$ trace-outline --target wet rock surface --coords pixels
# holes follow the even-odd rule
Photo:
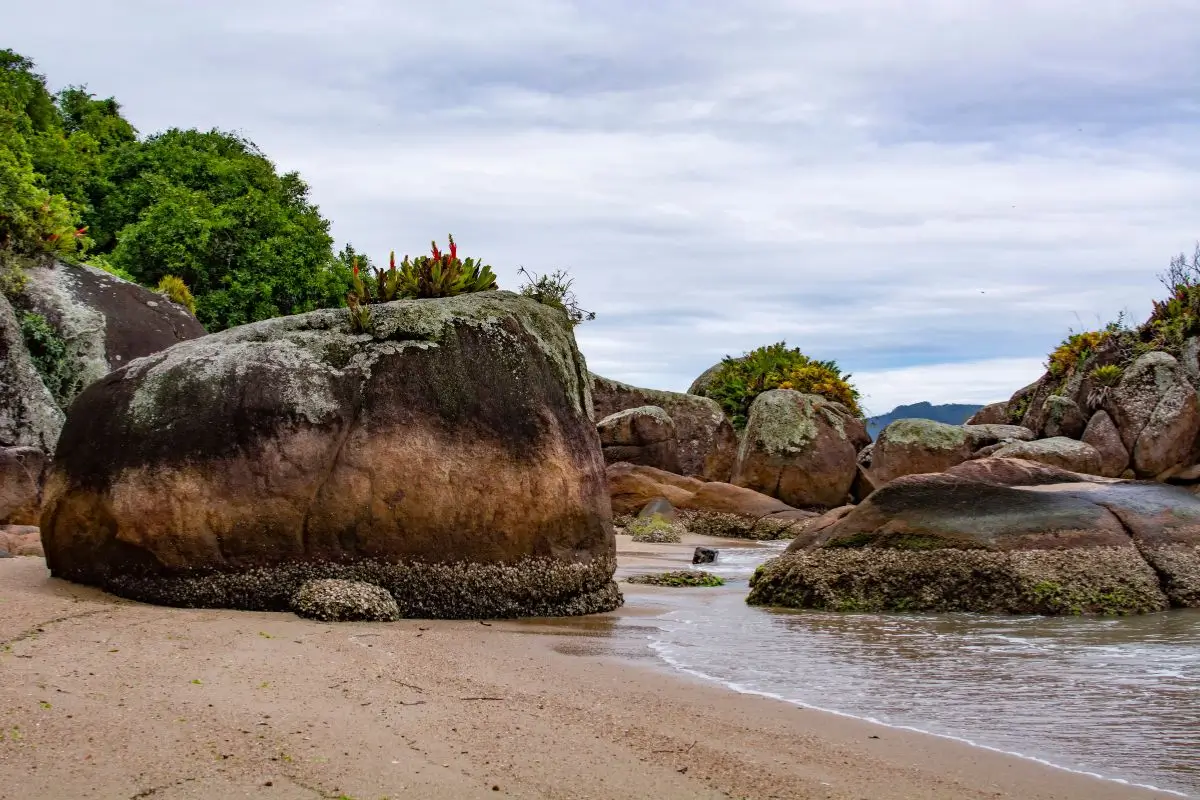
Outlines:
[[[1151,482],[1111,480],[1070,473],[1055,467],[1011,459],[991,458],[968,462],[946,473],[903,476],[874,492],[864,504],[824,516],[793,541],[785,555],[764,565],[754,579],[750,603],[848,610],[907,610],[1061,614],[1080,613],[1125,614],[1200,604],[1200,498],[1180,488]]]

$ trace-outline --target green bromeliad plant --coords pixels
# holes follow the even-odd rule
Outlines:
[[[442,252],[433,240],[430,254],[411,259],[407,254],[397,266],[394,250],[390,253],[388,269],[371,268],[374,274],[364,281],[355,257],[352,269],[352,290],[346,297],[353,331],[362,332],[369,330],[371,322],[369,305],[401,299],[438,298],[497,289],[496,277],[491,266],[475,258],[459,259],[455,240],[450,234],[448,252]]]

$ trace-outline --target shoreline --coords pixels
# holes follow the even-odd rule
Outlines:
[[[41,558],[0,559],[0,679],[0,798],[114,797],[195,798],[230,796],[301,798],[601,797],[1048,798],[1178,797],[950,739],[739,691],[672,667],[653,655],[637,621],[659,613],[654,600],[677,590],[621,586],[635,602],[607,614],[569,619],[477,622],[407,620],[386,624],[323,624],[282,613],[175,609],[137,604],[49,578]],[[622,572],[671,565],[693,545],[636,545],[636,556],[623,541]]]

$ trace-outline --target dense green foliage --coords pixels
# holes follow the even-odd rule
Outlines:
[[[20,316],[20,326],[23,338],[33,363],[44,383],[60,406],[64,408],[68,401],[75,396],[80,388],[74,360],[69,357],[67,345],[57,332],[42,315],[24,311]]]
[[[860,417],[859,393],[849,381],[850,374],[843,374],[835,361],[820,361],[809,358],[797,348],[787,348],[785,341],[755,349],[740,358],[726,357],[705,390],[705,394],[719,403],[736,428],[743,429],[748,421],[750,407],[756,398],[765,391],[776,389],[792,389],[805,393],[818,395],[842,404],[854,414]]]
[[[53,96],[29,60],[7,50],[0,51],[0,279],[7,294],[20,290],[13,263],[51,255],[77,259],[90,248],[90,263],[153,288],[167,276],[175,276],[194,296],[197,317],[210,331],[274,316],[340,305],[351,283],[349,264],[333,254],[329,226],[308,198],[308,187],[296,172],[281,174],[253,143],[232,133],[173,129],[140,140],[113,98],[96,99],[82,87],[70,87]]]
[[[520,293],[541,303],[562,310],[567,316],[573,327],[583,322],[595,319],[595,313],[582,309],[572,289],[573,281],[565,270],[557,270],[552,273],[540,275],[521,267],[517,272],[525,277],[526,281],[520,288]]]

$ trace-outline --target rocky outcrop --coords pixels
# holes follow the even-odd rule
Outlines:
[[[1042,435],[1047,438],[1062,437],[1077,439],[1081,437],[1086,426],[1087,418],[1076,402],[1067,397],[1052,395],[1044,400],[1044,415],[1045,419],[1042,429]]]
[[[658,498],[662,498],[677,508],[703,486],[704,482],[698,479],[679,475],[645,465],[636,465],[628,463],[618,463],[607,466],[606,477],[612,512],[616,517],[636,514],[649,503]]]
[[[1076,473],[1092,475],[1099,475],[1103,472],[1101,456],[1098,451],[1089,444],[1066,437],[1054,437],[1032,441],[1018,442],[1006,445],[994,453],[994,457],[1020,459],[1042,463]]]
[[[0,448],[0,525],[37,525],[40,513],[41,495],[47,455],[37,447],[16,447],[12,448]]]
[[[137,600],[180,606],[285,609],[305,581],[329,578],[367,582],[388,589],[406,617],[487,617],[572,615],[611,609],[622,602],[614,582],[615,548],[598,434],[590,417],[587,375],[566,318],[549,307],[505,291],[435,300],[400,301],[372,307],[373,334],[353,334],[345,310],[331,309],[247,325],[180,344],[109,374],[80,394],[69,413],[50,472],[41,521],[48,566],[54,576],[94,585]]]
[[[137,358],[156,353],[177,343],[206,335],[203,326],[185,309],[155,292],[95,268],[58,262],[26,270],[27,281],[21,300],[30,310],[43,316],[66,343],[79,390],[103,376]]]
[[[783,389],[764,392],[754,400],[740,445],[732,483],[775,497],[793,507],[831,507],[845,504],[856,475],[858,451],[870,443],[864,425],[843,406],[819,396]]]
[[[1003,613],[1133,613],[1160,610],[1172,605],[1200,606],[1200,500],[1185,490],[1159,484],[1089,478],[1042,465],[1006,459],[982,459],[957,466],[948,474],[922,474],[898,478],[840,516],[828,515],[809,527],[824,526],[814,535],[795,538],[785,555],[762,566],[751,582],[750,603],[841,610],[910,610]]]
[[[602,419],[597,425],[605,461],[609,464],[621,462],[647,465],[671,472],[680,473],[680,466],[674,421],[663,409],[653,406],[644,406],[618,412]]]
[[[1197,401],[1197,394],[1177,360],[1169,354],[1157,351],[1144,354],[1126,368],[1119,383],[1112,393],[1108,406],[1113,420],[1121,434],[1122,443],[1131,457],[1131,466],[1137,476],[1150,478],[1188,461],[1200,430],[1200,406]]]
[[[62,426],[64,415],[43,382],[27,350],[16,313],[6,298],[0,293],[0,446],[7,447],[27,446],[36,447],[46,452],[52,451]]]
[[[607,468],[610,496],[614,514],[621,517],[637,513],[658,497],[674,506],[679,520],[693,533],[716,536],[755,539],[774,539],[791,538],[800,524],[814,517],[814,513],[793,508],[779,500],[746,488],[722,482],[705,482],[640,465],[614,464]]]
[[[868,473],[872,483],[878,488],[903,475],[940,472],[967,460],[976,448],[976,440],[972,439],[964,427],[920,419],[902,419],[892,423],[883,430],[872,448]]]
[[[970,425],[993,424],[1005,424],[1010,422],[1008,412],[1008,403],[1006,401],[989,404],[985,406],[968,419],[966,424]]]
[[[617,412],[639,407],[654,406],[663,409],[671,418],[675,426],[678,455],[682,474],[712,480],[728,481],[732,472],[737,451],[737,437],[731,424],[717,403],[710,399],[682,393],[639,388],[591,374],[591,387],[595,418],[599,420]]]
[[[1095,449],[1100,459],[1100,468],[1098,474],[1105,477],[1120,477],[1129,466],[1129,454],[1122,441],[1120,433],[1109,414],[1104,411],[1097,411],[1088,422],[1081,440]]]
[[[722,360],[702,372],[692,383],[687,390],[689,394],[705,397],[717,374],[719,373],[725,362]],[[745,357],[739,357],[736,361],[741,361]]]

